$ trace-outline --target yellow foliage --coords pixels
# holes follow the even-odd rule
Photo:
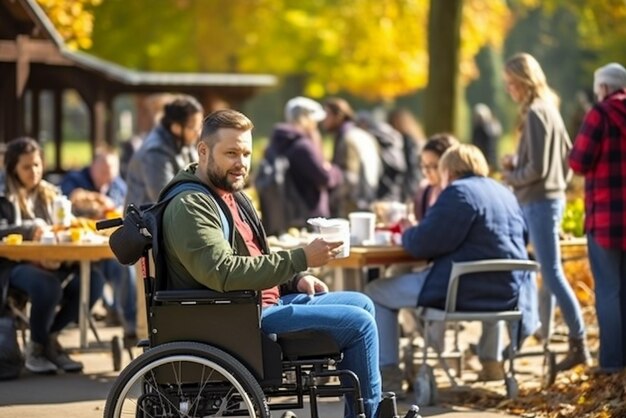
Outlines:
[[[469,0],[464,3],[463,14],[463,19],[461,29],[461,56],[460,75],[462,82],[466,83],[478,76],[474,58],[479,51],[483,46],[488,44],[498,49],[501,47],[505,36],[512,22],[512,16],[507,6],[505,1],[495,0]]]
[[[541,8],[543,12],[553,13],[560,8],[567,9],[578,17],[578,25],[576,29],[580,35],[581,46],[593,51],[596,58],[594,66],[602,65],[609,61],[622,62],[626,59],[626,51],[623,46],[626,38],[626,26],[624,22],[626,18],[626,2],[622,0],[592,0],[582,1],[560,0],[518,0],[520,4],[529,9]]]
[[[93,16],[91,9],[101,3],[101,0],[36,0],[53,23],[58,31],[65,41],[67,46],[72,49],[89,49],[92,45],[91,35],[93,28]]]
[[[112,33],[110,42],[116,46],[108,51],[108,59],[131,62],[127,65],[160,71],[182,69],[201,72],[269,73],[299,77],[304,92],[316,98],[345,91],[370,100],[387,101],[423,88],[428,80],[428,52],[427,37],[429,8],[432,0],[190,0],[169,1],[167,6],[153,7],[152,0],[134,0],[130,2],[108,2],[100,7],[118,18],[104,23]],[[509,26],[510,16],[506,0],[464,0],[461,27],[461,51],[460,74],[464,83],[477,76],[474,57],[483,45],[490,44],[499,47]],[[71,48],[89,49],[93,23],[92,11],[102,0],[37,0],[41,5]],[[146,41],[135,49],[123,43],[137,35],[138,31],[146,31]],[[114,26],[128,16],[130,21],[122,27]]]
[[[298,74],[302,76],[303,86],[307,94],[316,97],[347,91],[357,96],[373,100],[389,100],[424,87],[428,79],[427,35],[429,0],[360,0],[346,1],[326,0],[296,2],[285,0],[261,0],[235,1],[218,0],[209,2],[195,2],[194,14],[204,21],[196,25],[197,45],[206,67],[214,71],[267,72],[279,74]],[[465,82],[476,76],[473,60],[479,49],[487,43],[500,46],[509,23],[509,13],[504,0],[468,0],[464,6],[462,33],[462,56],[461,71]],[[208,16],[220,16],[209,23],[205,21]]]

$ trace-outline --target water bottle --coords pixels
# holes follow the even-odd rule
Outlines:
[[[53,224],[58,227],[62,227],[66,228],[71,226],[71,203],[67,197],[62,195],[58,195],[60,196],[56,196],[53,202]]]

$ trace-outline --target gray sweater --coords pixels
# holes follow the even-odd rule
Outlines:
[[[559,111],[555,106],[541,99],[535,99],[529,109],[523,128],[517,151],[517,161],[515,167],[512,171],[505,174],[505,180],[511,185],[520,204],[525,204],[544,199],[555,199],[564,198],[567,184],[571,178],[571,171],[567,162],[567,157],[572,144]]]
[[[180,147],[171,133],[160,124],[151,131],[138,150],[134,154],[129,162],[126,181],[128,186],[126,200],[126,205],[133,203],[138,207],[145,204],[156,202],[160,192],[176,174],[188,164],[197,160],[194,147]]]

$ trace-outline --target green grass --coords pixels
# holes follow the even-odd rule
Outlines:
[[[61,148],[61,165],[60,169],[64,171],[68,170],[81,168],[91,163],[92,156],[92,149],[90,141],[86,139],[80,140],[69,140],[65,139]],[[55,170],[55,145],[53,141],[46,141],[43,145],[45,164],[48,170]]]

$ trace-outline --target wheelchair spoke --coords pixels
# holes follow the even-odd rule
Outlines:
[[[208,375],[205,379],[205,372],[207,368],[208,367],[204,366],[202,368],[202,373],[200,381],[202,382],[202,386],[201,386],[197,396],[196,397],[190,408],[194,410],[195,415],[200,404],[201,393],[202,394],[203,393],[215,370],[211,368],[210,370],[209,377]]]

